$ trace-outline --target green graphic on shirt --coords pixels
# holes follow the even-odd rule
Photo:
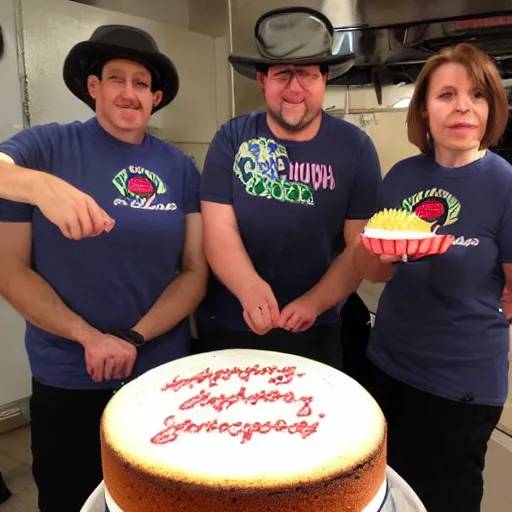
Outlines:
[[[443,227],[456,223],[459,217],[461,209],[461,204],[457,198],[445,190],[438,188],[432,188],[417,193],[402,201],[402,207],[406,210],[414,213],[422,219],[436,226]]]
[[[244,186],[247,193],[253,196],[261,197],[299,204],[314,206],[314,200],[311,188],[307,184],[287,181],[287,176],[290,163],[286,148],[272,139],[262,138],[256,138],[245,142],[240,146],[234,160],[233,170]]]

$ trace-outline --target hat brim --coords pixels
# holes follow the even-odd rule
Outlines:
[[[170,59],[163,54],[143,52],[108,44],[86,41],[74,46],[66,57],[63,68],[63,78],[66,85],[73,94],[88,105],[91,109],[95,110],[95,102],[88,93],[87,80],[91,70],[91,65],[98,60],[122,58],[138,62],[147,67],[149,71],[158,75],[159,79],[156,90],[161,90],[163,94],[161,102],[153,109],[153,113],[167,106],[177,95],[179,88],[179,78],[176,68]]]
[[[349,54],[320,56],[296,59],[270,59],[258,56],[231,54],[228,58],[229,62],[237,72],[255,81],[256,77],[257,69],[262,66],[283,65],[308,66],[313,65],[326,65],[329,70],[328,81],[334,80],[346,73],[353,67],[356,58],[354,53]]]

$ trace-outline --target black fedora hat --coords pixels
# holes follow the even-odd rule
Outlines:
[[[87,78],[104,63],[111,59],[122,58],[138,62],[148,68],[152,76],[152,90],[161,90],[164,94],[159,105],[154,108],[153,113],[161,109],[170,103],[176,96],[179,88],[179,77],[173,62],[165,55],[160,52],[155,40],[146,32],[140,29],[129,26],[119,25],[106,25],[98,28],[94,31],[89,40],[76,44],[70,51],[65,60],[63,68],[63,76],[65,84],[73,94],[94,110],[95,102],[88,93]]]
[[[248,78],[256,79],[256,72],[260,69],[273,65],[295,65],[299,66],[318,65],[328,68],[328,81],[337,78],[350,70],[355,61],[355,54],[351,53],[338,54],[332,50],[335,45],[334,29],[328,18],[321,13],[313,9],[305,7],[277,8],[264,14],[257,20],[254,32],[258,55],[250,55],[232,54],[227,58],[235,70]]]

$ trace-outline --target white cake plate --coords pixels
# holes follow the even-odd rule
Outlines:
[[[382,487],[376,497],[372,502],[363,512],[427,512],[426,509],[410,486],[392,468],[387,467],[387,482]],[[106,490],[103,481],[90,496],[82,508],[80,512],[105,512],[107,503],[110,512],[123,512],[114,502]]]

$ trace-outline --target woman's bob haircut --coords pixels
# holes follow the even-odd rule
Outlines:
[[[482,139],[480,149],[486,149],[497,145],[506,128],[509,116],[508,98],[505,88],[503,87],[500,74],[494,62],[488,55],[472,44],[464,43],[445,49],[429,58],[422,69],[416,83],[415,90],[409,108],[406,121],[409,141],[419,148],[422,153],[433,152],[433,144],[430,134],[427,113],[427,99],[430,77],[440,66],[450,63],[456,63],[462,65],[466,70],[475,87],[482,90],[489,105],[489,113],[486,130]]]

